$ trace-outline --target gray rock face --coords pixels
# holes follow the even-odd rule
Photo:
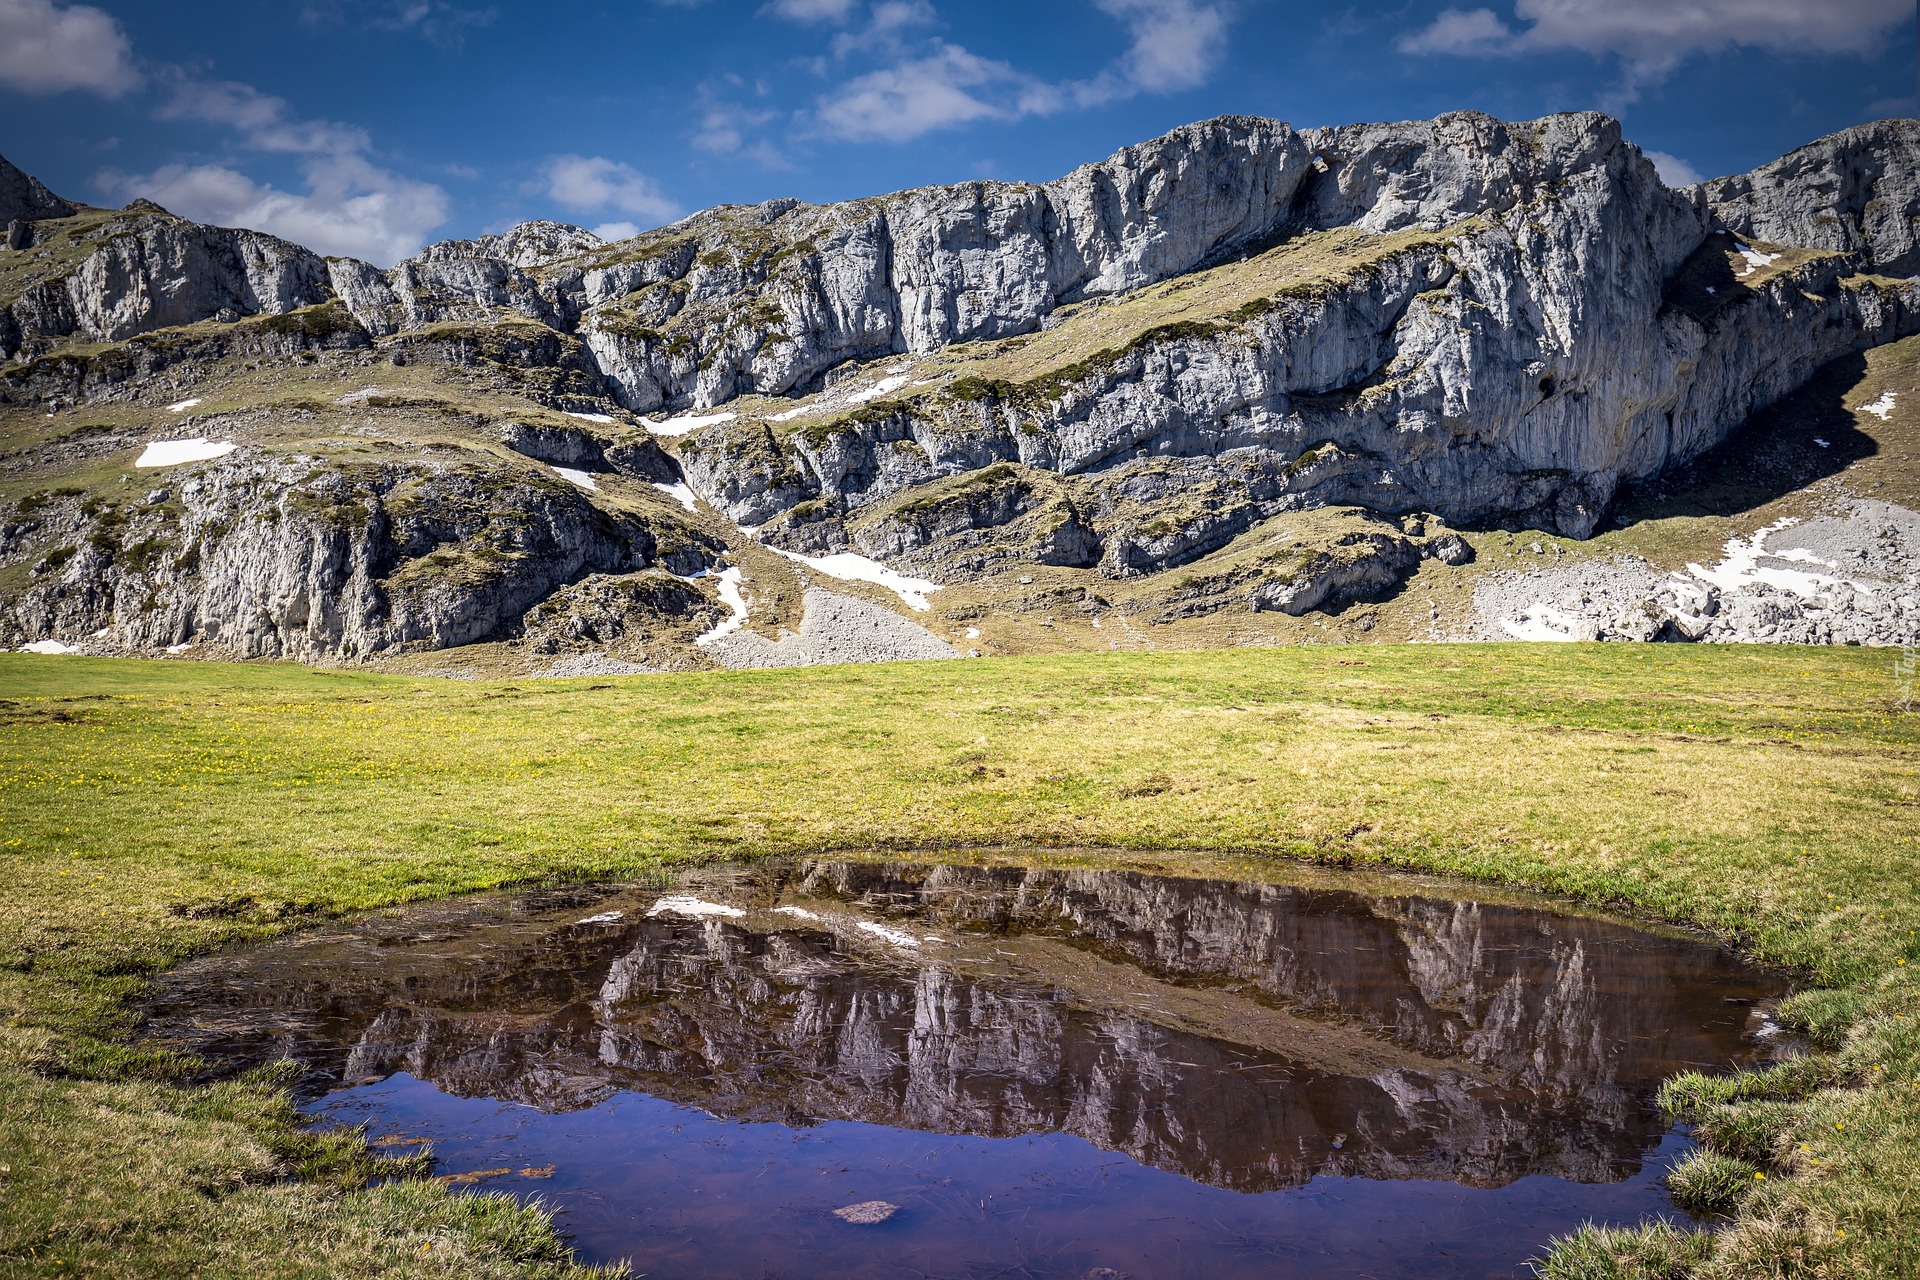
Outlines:
[[[1280,122],[1230,116],[1185,127],[1044,184],[973,182],[821,206],[789,200],[716,208],[616,245],[556,222],[433,246],[386,272],[247,231],[195,226],[151,206],[35,227],[55,242],[0,307],[1,392],[10,403],[122,399],[169,362],[222,359],[207,333],[233,333],[227,349],[302,359],[357,347],[576,413],[689,411],[734,404],[732,418],[663,446],[631,424],[597,436],[508,424],[499,439],[531,457],[689,487],[721,514],[791,552],[857,550],[947,582],[1037,563],[1129,579],[1201,560],[1281,518],[1338,506],[1377,512],[1382,526],[1282,582],[1271,558],[1216,574],[1179,607],[1208,610],[1227,598],[1295,613],[1373,591],[1440,547],[1404,531],[1409,518],[1590,534],[1621,484],[1645,481],[1706,450],[1834,358],[1920,330],[1920,121],[1886,121],[1836,134],[1747,175],[1670,191],[1613,120],[1586,112],[1515,124],[1458,112],[1432,120],[1297,131]],[[519,587],[464,595],[472,622],[325,623],[312,643],[294,596],[276,584],[268,651],[364,653],[509,629],[530,602]],[[628,571],[552,524],[557,570],[524,588],[549,592],[584,573]],[[56,210],[51,195],[0,161],[0,195],[22,209]],[[69,632],[94,605],[63,615],[36,586],[40,623]],[[221,608],[257,609],[254,586],[215,592]],[[183,335],[156,331],[211,320],[236,322]]]
[[[316,466],[312,458],[279,458],[243,451],[214,464],[168,472],[166,496],[156,503],[52,512],[72,542],[64,555],[46,557],[29,588],[7,602],[1,625],[16,637],[57,636],[126,652],[188,646],[201,655],[237,658],[282,657],[306,660],[442,648],[511,634],[529,609],[587,573],[629,573],[660,563],[680,574],[708,568],[716,549],[682,539],[664,555],[646,523],[609,516],[564,482],[474,458],[341,469]]]
[[[1605,117],[1575,114],[1519,126],[1466,115],[1407,125],[1350,127],[1300,135],[1319,159],[1293,187],[1288,228],[1357,228],[1381,240],[1319,286],[1203,321],[1144,329],[1137,340],[1002,395],[921,394],[883,415],[879,406],[792,434],[788,447],[737,444],[762,428],[748,421],[709,431],[723,452],[688,473],[697,490],[738,519],[757,525],[787,506],[816,501],[850,513],[910,486],[1003,461],[1090,476],[1148,457],[1189,459],[1189,477],[1234,488],[1244,527],[1284,509],[1344,502],[1389,512],[1435,511],[1456,522],[1513,521],[1585,537],[1622,481],[1647,478],[1716,444],[1752,412],[1793,389],[1828,359],[1912,332],[1920,322],[1920,283],[1859,274],[1870,264],[1851,251],[1775,255],[1764,269],[1723,270],[1727,285],[1681,305],[1674,288],[1737,250],[1710,238],[1711,216],[1691,196],[1666,190],[1644,158]],[[1136,564],[1150,571],[1220,543],[1216,533]],[[1889,156],[1920,126],[1887,129]],[[1273,252],[1305,251],[1313,242],[1295,237]]]
[[[1874,270],[1894,276],[1920,275],[1920,121],[1893,119],[1855,127],[1814,142],[1748,174],[1711,180],[1694,188],[1722,224],[1735,233],[1774,244],[1816,247],[1860,255]]]
[[[578,226],[543,220],[521,222],[504,234],[483,236],[464,241],[445,241],[428,247],[415,257],[417,261],[448,261],[462,259],[495,259],[520,268],[527,268],[578,255],[605,244],[598,236]]]
[[[66,277],[33,285],[7,308],[14,350],[31,337],[58,338],[77,335],[96,342],[114,342],[157,329],[219,319],[230,321],[257,314],[280,314],[331,300],[328,265],[312,252],[269,235],[189,223],[162,213],[137,213],[108,223],[95,235],[100,243]]]
[[[16,221],[29,222],[42,219],[70,217],[76,212],[75,206],[54,194],[38,180],[23,172],[4,158],[0,156],[0,224]]]

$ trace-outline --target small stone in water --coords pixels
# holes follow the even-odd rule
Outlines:
[[[875,1200],[846,1206],[832,1211],[833,1215],[849,1223],[859,1225],[873,1225],[886,1221],[898,1211],[898,1206],[882,1200]]]

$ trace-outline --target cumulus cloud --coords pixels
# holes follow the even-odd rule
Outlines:
[[[1702,181],[1704,176],[1684,159],[1663,151],[1649,150],[1644,155],[1653,163],[1661,179],[1667,186],[1675,188],[1691,185]]]
[[[232,130],[240,146],[256,151],[297,156],[307,189],[303,192],[283,190],[223,165],[168,165],[146,175],[106,172],[96,181],[102,189],[122,198],[144,197],[192,220],[273,233],[324,253],[362,258],[383,266],[416,252],[448,215],[449,199],[438,185],[409,179],[373,164],[367,157],[372,142],[365,130],[334,121],[297,119],[286,101],[240,82],[199,80],[175,69],[164,73],[165,96],[156,114],[163,120],[213,124]]]
[[[1196,4],[1190,0],[1095,0],[1098,8],[1125,24],[1133,42],[1112,72],[1118,84],[1133,92],[1168,93],[1193,88],[1203,83],[1220,56],[1226,33],[1226,16],[1216,4]]]
[[[448,199],[438,186],[406,179],[381,169],[356,154],[320,156],[304,166],[309,190],[300,194],[261,184],[234,169],[212,165],[169,165],[146,175],[102,174],[97,184],[121,198],[144,197],[195,221],[246,228],[277,235],[325,254],[358,257],[384,267],[417,251],[448,215]]]
[[[1003,62],[981,58],[960,47],[943,43],[930,56],[914,59],[855,78],[818,104],[818,119],[825,132],[849,141],[905,141],[937,129],[984,119],[1011,120],[1023,115],[1051,113],[1061,105],[1060,93]]]
[[[622,220],[604,223],[591,228],[592,233],[604,241],[613,242],[630,238],[638,234],[641,229],[638,224],[631,221]]]
[[[1220,5],[1189,0],[1093,0],[1097,8],[1124,24],[1131,38],[1128,50],[1091,80],[1055,84],[1038,79],[1003,61],[983,58],[958,45],[938,40],[912,47],[906,37],[911,28],[933,21],[934,12],[926,0],[890,0],[875,6],[870,24],[836,39],[836,56],[878,48],[894,57],[893,64],[852,79],[816,101],[815,120],[819,131],[845,140],[903,142],[935,130],[985,120],[1005,121],[1116,101],[1142,93],[1170,93],[1198,86],[1216,65],[1224,45],[1228,18]]]
[[[0,87],[36,96],[83,89],[112,99],[141,86],[144,80],[133,60],[131,44],[118,22],[103,10],[85,5],[57,7],[49,0],[0,0]]]
[[[596,156],[560,155],[549,160],[543,169],[550,197],[564,207],[581,212],[617,212],[637,217],[658,225],[678,217],[682,210],[668,198],[653,180],[627,164]]]
[[[1515,0],[1513,24],[1489,8],[1447,9],[1425,28],[1401,37],[1396,46],[1405,53],[1468,56],[1512,55],[1567,50],[1620,58],[1626,65],[1625,98],[1630,101],[1640,86],[1661,80],[1689,56],[1741,46],[1784,52],[1873,53],[1887,31],[1913,15],[1909,0],[1606,0]]]

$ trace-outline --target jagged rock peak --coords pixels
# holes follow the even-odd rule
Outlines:
[[[36,179],[0,156],[0,223],[70,217],[77,211],[76,206],[56,195]]]
[[[484,258],[506,262],[518,268],[529,268],[598,248],[605,243],[598,235],[578,226],[545,220],[522,221],[504,234],[485,235],[469,240],[450,240],[431,245],[416,256],[415,261],[441,262],[461,259]]]

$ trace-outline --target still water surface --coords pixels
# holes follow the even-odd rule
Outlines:
[[[362,1124],[397,1151],[424,1138],[456,1185],[542,1197],[588,1259],[628,1259],[648,1277],[1475,1277],[1521,1277],[1549,1239],[1589,1220],[1622,1224],[1674,1211],[1658,1178],[1687,1145],[1650,1106],[1660,1078],[1691,1066],[1721,1071],[1767,1058],[1780,1044],[1767,1013],[1785,985],[1699,938],[1459,885],[1293,871],[1291,884],[1054,867],[811,860],[698,872],[666,885],[437,903],[198,962],[169,977],[151,1014],[154,1033],[235,1065],[288,1056],[307,1066],[303,1095],[318,1123]],[[849,1224],[832,1211],[876,1200],[894,1208],[884,1222]]]

